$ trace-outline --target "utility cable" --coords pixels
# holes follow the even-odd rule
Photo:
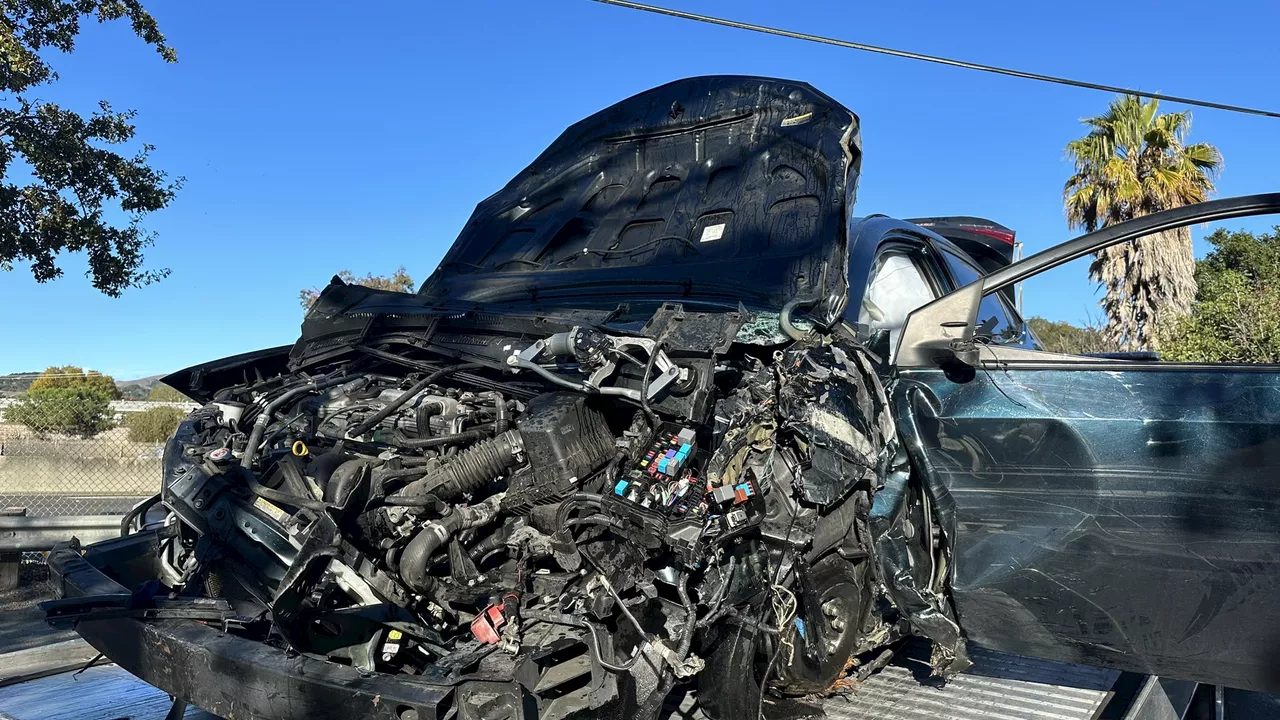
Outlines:
[[[1259,109],[1144,91],[1030,72],[860,43],[748,23],[624,0],[592,0],[600,3],[678,18],[806,41],[920,61],[1032,80],[1135,96],[1233,112],[1276,118],[1280,118],[1280,112]]]

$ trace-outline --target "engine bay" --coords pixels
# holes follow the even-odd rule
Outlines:
[[[342,353],[302,369],[270,375],[242,370],[245,381],[220,388],[182,424],[165,449],[159,581],[170,597],[222,598],[241,619],[233,632],[295,653],[379,675],[500,679],[524,686],[541,717],[656,715],[675,682],[700,682],[699,702],[713,718],[758,713],[766,695],[800,697],[831,692],[888,661],[886,647],[910,631],[873,561],[872,500],[895,457],[887,408],[873,366],[859,348],[829,336],[784,348],[741,341],[751,314],[692,314],[666,306],[634,336],[579,324],[536,339],[499,333],[501,355],[440,361],[434,351]],[[912,540],[911,570],[926,589],[941,577],[938,550],[924,533]]]

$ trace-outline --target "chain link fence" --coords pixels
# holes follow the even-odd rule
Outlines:
[[[74,389],[56,392],[33,393],[24,397],[0,399],[0,507],[25,507],[29,516],[122,514],[140,499],[155,494],[159,488],[163,443],[182,418],[197,406],[193,403],[133,401],[111,401],[101,395]]]

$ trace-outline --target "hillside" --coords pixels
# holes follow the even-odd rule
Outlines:
[[[158,374],[134,380],[116,380],[116,386],[122,388],[129,385],[137,385],[149,390],[153,385],[167,374]]]
[[[116,380],[115,384],[126,399],[145,399],[152,388],[165,374],[158,374],[133,380]],[[41,371],[37,371],[15,373],[0,375],[0,397],[9,397],[18,395],[26,391],[35,377],[39,375]]]
[[[19,394],[26,391],[27,388],[40,371],[16,373],[4,375],[0,375],[0,397]]]

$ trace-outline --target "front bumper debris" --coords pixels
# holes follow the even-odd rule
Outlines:
[[[353,717],[393,720],[443,718],[456,707],[459,720],[517,720],[534,715],[531,695],[514,679],[515,663],[504,654],[487,652],[466,667],[437,667],[432,675],[412,676],[366,675],[356,669],[302,656],[224,631],[216,622],[186,619],[141,620],[118,611],[105,618],[80,617],[76,629],[94,648],[134,675],[172,695],[229,720],[311,720],[316,717]],[[115,609],[126,608],[132,595],[115,577],[129,583],[142,568],[135,563],[146,556],[138,546],[154,542],[154,534],[145,532],[130,537],[105,541],[86,548],[83,556],[76,542],[59,544],[49,555],[50,584],[61,599],[51,602],[52,608],[66,607],[65,599],[116,597]]]

